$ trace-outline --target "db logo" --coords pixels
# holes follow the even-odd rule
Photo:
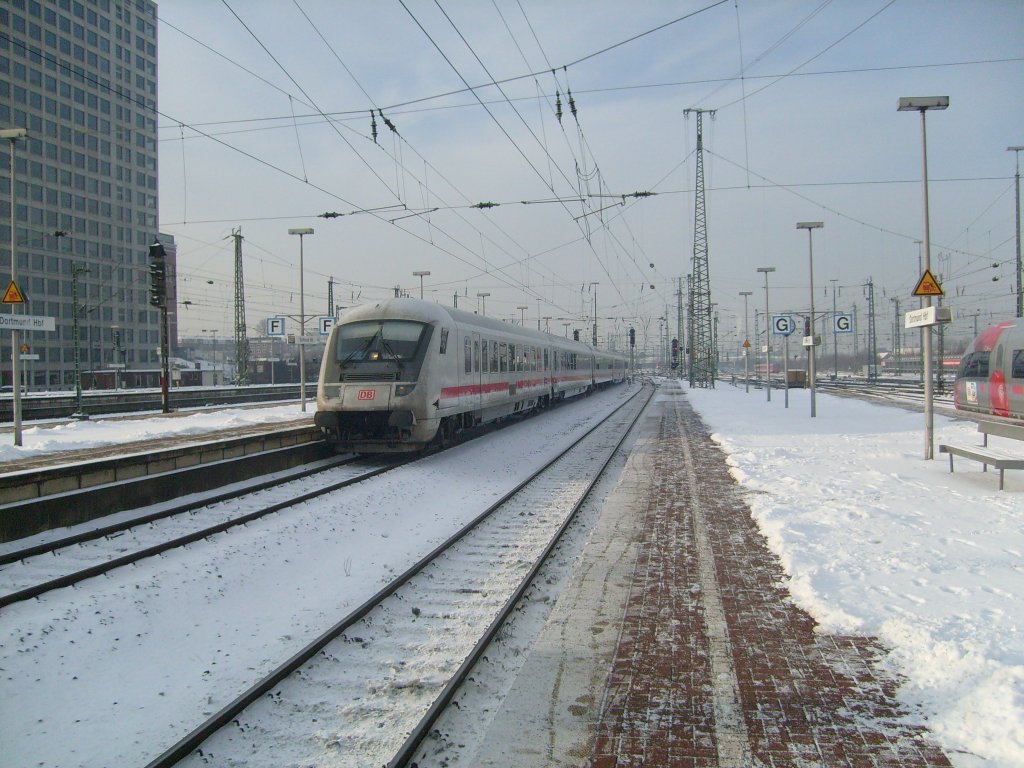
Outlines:
[[[358,391],[357,395],[357,399],[361,401],[370,400],[374,400],[376,392],[372,389],[363,389]]]

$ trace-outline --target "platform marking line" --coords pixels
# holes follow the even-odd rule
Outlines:
[[[709,656],[711,671],[717,748],[720,768],[748,768],[753,765],[749,736],[740,702],[739,688],[726,619],[714,563],[714,555],[697,491],[698,481],[684,423],[677,409],[676,414],[683,465],[688,477],[688,492],[693,522],[699,579],[704,605],[705,632],[709,640]]]

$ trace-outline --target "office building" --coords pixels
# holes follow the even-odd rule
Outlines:
[[[74,388],[73,290],[77,282],[80,362],[84,386],[113,387],[115,370],[122,373],[121,381],[152,381],[151,373],[160,369],[160,312],[148,302],[148,248],[158,237],[157,92],[157,5],[150,0],[6,0],[0,7],[0,128],[25,128],[28,137],[14,142],[15,174],[14,206],[17,285],[27,298],[22,313],[56,318],[56,331],[22,334],[30,354],[22,369],[30,390]],[[0,280],[7,287],[11,268],[10,142],[3,142],[0,166]],[[11,384],[10,339],[7,333],[0,336],[2,383]]]

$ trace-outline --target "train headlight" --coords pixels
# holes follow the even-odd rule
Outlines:
[[[410,395],[413,391],[415,387],[415,384],[399,384],[395,386],[394,393],[396,397],[400,397]]]

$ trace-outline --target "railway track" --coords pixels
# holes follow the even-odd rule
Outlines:
[[[0,552],[0,608],[50,592],[198,541],[376,476],[405,462],[397,461],[380,462],[347,456],[317,462],[288,475],[287,479],[277,476],[240,487],[233,487],[202,498],[159,506],[157,510],[46,542]]]
[[[509,617],[532,584],[654,393],[642,389],[562,451],[364,602],[149,763],[147,768],[205,764],[258,766],[300,763],[311,750],[328,751],[336,765],[411,765],[424,750],[443,749],[443,744],[429,742],[433,727],[490,645],[509,629]]]

